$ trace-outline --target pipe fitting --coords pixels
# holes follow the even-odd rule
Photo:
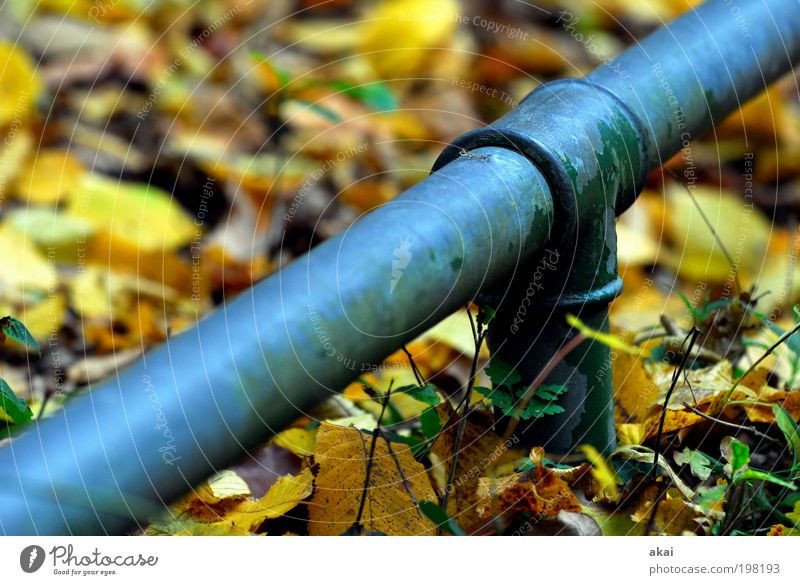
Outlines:
[[[463,135],[444,151],[434,166],[434,172],[469,150],[489,146],[511,149],[525,155],[543,173],[552,194],[558,233],[551,233],[548,249],[526,262],[507,281],[482,290],[477,303],[494,307],[497,315],[490,326],[488,342],[492,355],[512,365],[521,377],[521,385],[527,386],[546,368],[552,370],[545,383],[566,386],[568,391],[558,400],[565,412],[520,425],[518,432],[524,444],[542,446],[554,453],[567,453],[586,442],[607,453],[614,448],[613,391],[610,375],[604,375],[610,360],[609,348],[587,339],[565,357],[562,348],[577,334],[566,322],[567,313],[575,313],[592,328],[608,330],[608,304],[621,292],[622,282],[617,273],[615,218],[635,200],[649,173],[649,159],[641,123],[631,110],[607,89],[583,79],[566,79],[547,83],[529,94],[516,109],[489,126]],[[497,426],[504,427],[509,419],[500,415]],[[550,360],[561,360],[554,368]],[[549,266],[543,275],[541,266]],[[552,263],[553,254],[560,260]]]
[[[488,146],[513,149],[528,157],[543,173],[550,186],[556,207],[555,225],[564,226],[562,233],[566,237],[584,220],[602,208],[612,205],[618,215],[632,204],[643,185],[649,171],[649,154],[646,150],[645,133],[641,123],[626,104],[607,89],[584,79],[569,78],[546,83],[529,94],[518,107],[487,127],[468,132],[457,139],[442,152],[433,167],[434,172],[456,159],[462,152]]]

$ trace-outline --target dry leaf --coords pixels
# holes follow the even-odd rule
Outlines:
[[[363,494],[371,436],[355,429],[323,423],[319,428],[313,460],[317,469],[314,495],[309,505],[309,535],[340,535],[355,522]],[[413,458],[408,447],[401,444],[391,444],[398,462],[390,455],[386,440],[380,438],[377,444],[371,471],[361,523],[367,531],[396,535],[434,535],[434,525],[422,516],[409,495],[403,480],[404,475],[417,501],[437,501],[424,467]]]
[[[448,504],[448,513],[459,525],[465,527],[470,526],[479,520],[477,491],[479,479],[498,464],[508,452],[508,447],[514,445],[506,445],[491,429],[491,415],[480,411],[473,411],[466,426],[459,454],[451,493]],[[448,477],[452,463],[455,434],[457,430],[457,418],[453,418],[449,427],[443,429],[431,450],[438,459],[439,473],[435,467],[432,472],[440,477]],[[448,404],[444,403],[436,407],[443,425],[451,419],[452,411]],[[436,485],[441,494],[446,489],[444,485]]]
[[[478,504],[477,511],[484,522],[489,521],[496,515],[505,516],[507,521],[517,513],[525,512],[539,518],[554,518],[563,510],[569,512],[578,513],[582,511],[581,505],[567,483],[551,470],[540,465],[528,471],[497,479],[484,477],[480,479],[477,491]]]

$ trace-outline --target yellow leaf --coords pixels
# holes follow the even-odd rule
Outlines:
[[[362,433],[356,429],[337,426],[323,422],[319,428],[314,460],[318,467],[315,493],[309,505],[309,534],[314,535],[339,535],[346,531],[356,520],[363,493],[371,436]],[[372,463],[361,522],[365,530],[393,535],[411,535],[434,534],[434,527],[420,512],[414,504],[406,488],[404,476],[417,501],[437,499],[423,466],[414,459],[409,448],[405,445],[395,443],[391,445],[394,458],[389,451],[387,440],[380,438],[378,442]]]
[[[702,518],[702,515],[687,505],[685,501],[677,495],[668,494],[657,504],[650,498],[644,497],[630,517],[632,521],[645,525],[653,519],[651,528],[664,535],[689,535],[697,533],[700,527],[697,519]],[[650,486],[655,488],[651,494],[654,498],[658,491],[657,486]],[[655,516],[653,516],[653,508],[656,504]]]
[[[192,534],[223,535],[250,534],[266,520],[277,518],[293,508],[313,492],[313,475],[308,468],[296,476],[287,475],[279,478],[262,498],[255,500],[245,497],[251,493],[245,481],[231,470],[224,471],[199,487],[171,508],[173,521],[155,524],[148,529],[148,534]]]
[[[12,226],[23,233],[47,255],[49,261],[59,263],[70,263],[77,264],[81,259],[85,259],[87,241],[94,228],[89,224],[60,212],[54,207],[27,206],[18,208],[8,213],[6,221]]]
[[[472,359],[475,353],[475,342],[471,333],[471,327],[467,310],[462,309],[454,313],[420,336],[417,341],[423,342],[427,344],[438,343],[443,343],[465,357]],[[489,351],[485,344],[481,348],[480,357],[489,358]]]
[[[207,503],[213,504],[229,498],[239,498],[249,496],[251,492],[246,482],[235,472],[231,470],[224,470],[213,477],[197,488],[195,496]]]
[[[644,349],[628,344],[621,337],[604,332],[595,330],[586,325],[578,318],[571,314],[567,314],[567,321],[573,328],[577,329],[586,337],[620,351],[634,355],[640,355],[644,354]]]
[[[34,142],[30,132],[18,130],[14,125],[3,132],[0,125],[0,197],[5,197],[8,190],[13,187],[15,178],[24,167],[26,161],[33,151]]]
[[[0,96],[0,128],[8,126],[18,126],[29,117],[42,86],[34,68],[34,64],[23,50],[8,42],[0,42]]]
[[[19,316],[35,339],[40,340],[48,338],[49,336],[57,333],[61,327],[64,315],[67,308],[67,303],[64,295],[60,293],[57,293],[47,296],[45,300],[31,307],[25,306]]]
[[[15,190],[18,197],[32,204],[54,204],[75,194],[79,188],[85,172],[83,165],[67,150],[46,150],[38,153],[26,166],[17,178],[15,185]]]
[[[245,500],[238,504],[235,509],[228,513],[222,522],[229,524],[243,531],[250,532],[254,530],[267,519],[273,519],[281,516],[296,506],[304,499],[311,495],[313,488],[313,475],[308,467],[297,476],[287,475],[278,479],[264,496],[257,501]]]
[[[208,292],[207,271],[203,263],[193,256],[191,262],[180,257],[178,253],[161,250],[138,250],[133,244],[108,232],[101,232],[89,240],[89,245],[85,247],[83,259],[88,266],[96,266],[105,271],[125,274],[145,281],[162,284],[185,298],[192,298],[197,301],[205,299]],[[196,255],[194,248],[191,253]]]
[[[645,424],[641,423],[624,423],[617,426],[617,436],[620,445],[640,445],[644,438]]]
[[[702,417],[688,410],[667,410],[662,434],[666,434],[684,429],[696,425],[704,420]],[[658,412],[649,418],[644,427],[644,434],[642,442],[657,436],[662,413]]]
[[[301,457],[309,456],[313,453],[316,442],[316,429],[291,428],[277,434],[273,439],[274,444],[284,448]]]
[[[683,277],[691,282],[705,281],[722,282],[729,277],[731,267],[710,229],[706,225],[700,213],[682,186],[672,183],[667,190],[667,204],[671,212],[665,215],[667,235],[673,243],[671,265]],[[698,185],[693,188],[694,197],[715,230],[719,238],[730,250],[734,250],[738,242],[746,242],[748,253],[742,254],[738,268],[744,275],[756,275],[761,271],[773,226],[758,210],[735,194],[718,189]]]
[[[89,223],[99,230],[108,230],[116,237],[142,249],[151,251],[172,250],[187,244],[202,234],[202,230],[169,194],[157,188],[142,184],[125,183],[95,176],[87,176],[83,182],[80,195],[73,197],[68,203],[66,213]]]
[[[601,487],[600,495],[611,501],[616,501],[619,497],[616,474],[603,456],[591,445],[584,445],[579,448],[586,456],[589,461],[592,465],[592,476],[597,480]]]
[[[54,265],[47,260],[24,234],[8,225],[0,226],[0,255],[3,259],[3,269],[0,273],[0,296],[12,302],[20,302],[32,293],[43,293],[56,287],[57,277]]]
[[[641,359],[626,352],[621,352],[615,356],[612,365],[612,372],[617,420],[622,423],[642,422],[658,397],[658,388],[645,369]]]
[[[459,21],[459,4],[454,0],[391,0],[379,3],[364,16],[360,29],[359,53],[363,55],[382,78],[391,79],[413,76],[425,68],[434,50],[446,46]]]

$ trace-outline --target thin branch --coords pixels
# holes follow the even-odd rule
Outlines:
[[[470,373],[465,394],[461,402],[463,405],[463,412],[460,416],[459,422],[453,446],[453,455],[442,501],[442,508],[446,511],[448,506],[451,487],[455,479],[459,455],[470,411],[470,404],[477,372],[480,350],[486,334],[481,323],[476,324],[471,312],[468,310],[469,317],[475,344],[475,353],[472,361]],[[458,407],[453,415],[454,416],[458,415]]]
[[[361,522],[369,487],[371,473],[374,461],[374,456],[378,437],[380,434],[380,425],[390,399],[393,381],[392,381],[383,399],[381,409],[375,429],[372,432],[372,438],[368,458],[366,463],[365,478],[362,490],[362,496],[360,501],[356,519],[353,525],[355,532],[360,534],[363,529]]]
[[[750,432],[759,437],[774,443],[781,443],[765,433],[758,431],[755,427],[751,426],[741,425],[733,422],[725,421],[710,415],[690,405],[686,402],[682,402],[682,405],[701,417],[714,423],[740,430]]]
[[[384,436],[380,430],[377,431],[386,442],[388,451],[396,466],[401,478],[402,483],[412,502],[417,509],[418,513],[422,516],[422,514],[419,508],[418,502],[411,485],[405,474],[398,457],[392,446],[391,442]]]
[[[687,336],[689,343],[687,350],[683,355],[680,363],[673,375],[670,387],[665,397],[664,404],[659,423],[656,441],[654,448],[653,475],[653,479],[657,478],[658,474],[658,461],[660,453],[664,427],[668,405],[677,383],[684,368],[696,340],[700,334],[700,330],[694,327]]]
[[[415,362],[412,355],[405,345],[404,347],[403,345],[402,350],[407,356],[409,361],[416,381],[419,386],[424,386],[426,382]]]

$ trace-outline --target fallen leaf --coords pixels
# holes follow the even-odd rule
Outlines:
[[[387,80],[413,76],[430,67],[430,60],[436,50],[446,46],[458,23],[460,5],[454,0],[391,0],[377,4],[364,15],[359,31],[359,44],[357,53],[364,56],[380,78]]]
[[[487,475],[487,471],[497,466],[509,452],[509,447],[513,447],[514,443],[505,443],[493,432],[490,414],[479,411],[472,411],[466,426],[458,456],[447,512],[460,526],[469,527],[479,520],[477,488],[481,477]],[[452,417],[452,409],[446,402],[435,407],[443,424],[451,423],[441,432],[430,451],[438,458],[431,471],[434,477],[448,478],[454,455],[453,450],[458,418]],[[444,484],[435,486],[442,494],[447,488]]]
[[[516,514],[524,512],[530,514],[535,518],[556,518],[561,511],[580,513],[582,509],[579,501],[566,482],[546,467],[539,465],[528,471],[497,479],[486,477],[480,478],[477,490],[477,511],[483,522],[492,521],[495,515],[503,516],[508,523]]]
[[[17,176],[15,183],[15,192],[18,197],[31,204],[54,204],[65,201],[77,192],[86,171],[81,163],[67,150],[43,150],[36,155]]]
[[[612,363],[612,372],[614,388],[615,413],[618,423],[628,423],[643,422],[658,397],[658,388],[645,368],[640,357],[624,352],[618,352]]]
[[[313,461],[317,469],[314,495],[309,504],[309,535],[338,535],[344,533],[356,520],[363,493],[371,436],[354,429],[323,422],[319,428]],[[434,533],[434,525],[420,513],[405,487],[404,476],[417,501],[438,501],[423,466],[414,459],[408,447],[401,444],[391,444],[398,462],[390,455],[386,440],[379,438],[372,464],[361,523],[365,530],[390,535],[430,535]]]
[[[187,244],[204,233],[201,226],[196,224],[170,195],[156,187],[143,184],[126,183],[89,174],[83,181],[79,194],[68,201],[65,211],[71,216],[87,222],[98,230],[108,230],[116,237],[142,249],[155,251],[172,250]]]
[[[31,60],[23,49],[7,41],[1,41],[0,46],[0,94],[3,98],[0,102],[0,128],[15,124],[19,125],[29,117],[42,87]]]
[[[314,451],[317,433],[315,429],[291,428],[278,433],[273,439],[273,443],[278,446],[282,447],[301,457],[310,456]]]

